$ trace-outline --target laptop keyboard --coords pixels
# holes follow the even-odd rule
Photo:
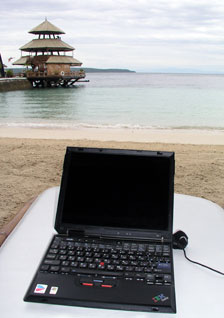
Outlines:
[[[138,243],[129,241],[100,240],[87,238],[68,238],[56,236],[53,241],[40,267],[40,271],[49,273],[69,275],[75,275],[80,277],[80,284],[87,286],[100,285],[102,287],[114,287],[117,279],[122,278],[129,281],[136,280],[151,285],[171,285],[172,281],[171,274],[171,253],[169,244],[155,244],[142,242]]]

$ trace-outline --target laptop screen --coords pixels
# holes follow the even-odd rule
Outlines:
[[[60,214],[60,224],[72,228],[75,226],[90,226],[165,231],[169,230],[170,220],[172,213],[173,203],[174,153],[161,153],[146,151],[129,151],[125,150],[68,148],[64,166],[64,172],[61,187],[61,192],[59,197],[58,214]]]

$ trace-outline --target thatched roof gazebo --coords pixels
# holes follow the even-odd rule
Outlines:
[[[71,66],[81,66],[82,63],[73,57],[74,47],[62,41],[60,35],[66,33],[55,26],[46,19],[46,20],[28,32],[32,34],[38,35],[38,38],[31,41],[21,47],[20,49],[22,53],[21,58],[14,62],[13,65],[24,65],[28,67],[30,66],[32,70],[27,71],[27,78],[32,82],[33,86],[51,87],[52,86],[68,86],[85,77],[85,73],[80,71],[72,72],[71,70]],[[23,51],[29,54],[27,55],[23,55]]]

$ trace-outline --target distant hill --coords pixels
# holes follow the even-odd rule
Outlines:
[[[134,72],[134,73],[136,72],[131,70],[125,69],[106,69],[90,68],[80,68],[83,69],[86,73],[95,72],[123,72],[121,73],[126,72],[124,73],[129,72]],[[76,70],[77,70],[77,68],[73,68]]]
[[[125,73],[129,72],[134,73],[136,72],[131,70],[125,69],[106,69],[90,68],[80,68],[83,70],[87,73],[102,72],[113,72],[115,73],[120,72]],[[12,70],[14,74],[17,74],[22,72],[26,69],[24,68],[5,68],[5,70]],[[79,68],[71,67],[71,70],[74,71],[78,71],[81,69]]]

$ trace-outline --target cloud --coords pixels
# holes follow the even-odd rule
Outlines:
[[[217,64],[221,62],[223,54],[224,23],[223,19],[224,9],[224,1],[216,0],[211,1],[203,0],[197,2],[190,0],[116,0],[78,0],[74,1],[60,0],[18,1],[7,0],[2,3],[0,15],[1,23],[0,35],[2,44],[1,51],[4,61],[10,56],[20,56],[19,48],[34,37],[26,32],[42,22],[45,17],[51,22],[66,32],[62,39],[76,48],[74,56],[84,62],[86,67],[121,67],[148,71],[152,68],[159,68],[163,65],[167,67],[177,67],[181,65],[189,68],[203,61],[205,65],[211,65],[215,60]]]

